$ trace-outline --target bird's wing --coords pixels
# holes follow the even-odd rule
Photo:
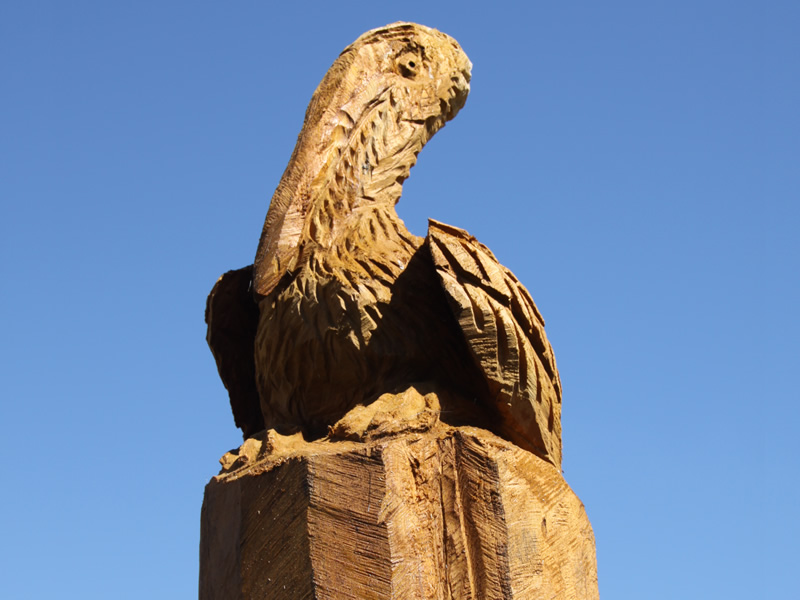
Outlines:
[[[252,265],[244,268],[227,272],[220,277],[208,296],[205,315],[207,326],[207,342],[216,361],[220,376],[229,394],[231,406],[236,425],[242,429],[245,439],[265,428],[255,378],[254,346],[259,316],[259,311],[251,293]]]
[[[558,467],[561,463],[561,386],[553,352],[544,332],[544,322],[530,295],[509,269],[500,264],[489,249],[463,230],[430,219],[427,241],[436,271],[448,298],[448,302],[462,330],[475,362],[485,377],[494,400],[494,408],[500,415],[503,432],[519,445],[533,451]]]

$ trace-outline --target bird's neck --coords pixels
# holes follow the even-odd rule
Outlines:
[[[330,211],[320,211],[320,219],[303,245],[300,263],[305,274],[322,279],[336,280],[351,287],[358,287],[356,281],[371,282],[377,279],[382,279],[389,283],[398,277],[405,268],[412,256],[421,245],[423,240],[409,232],[391,204],[365,204],[351,209],[346,217]]]
[[[308,268],[317,258],[326,263],[341,263],[343,269],[358,271],[358,261],[371,256],[387,256],[391,265],[403,265],[420,244],[420,240],[408,232],[393,208],[402,194],[402,185],[416,161],[418,153],[436,130],[424,121],[402,119],[398,107],[402,102],[394,89],[377,80],[367,85],[335,111],[321,110],[313,100],[304,130],[270,206],[256,259],[256,290],[265,295],[283,274]],[[268,262],[271,255],[277,257],[274,263]]]
[[[401,197],[403,183],[428,137],[423,123],[398,120],[396,111],[392,110],[392,90],[387,88],[354,120],[344,107],[338,117],[341,126],[327,152],[323,166],[310,186],[311,200],[301,240],[302,254],[326,257],[325,262],[338,262],[357,270],[358,261],[385,257],[388,268],[395,270],[394,265],[402,269],[410,256],[419,247],[421,240],[409,232],[396,213],[395,205]]]

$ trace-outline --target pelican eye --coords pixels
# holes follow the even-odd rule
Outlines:
[[[406,52],[398,57],[396,64],[397,71],[404,77],[412,80],[416,78],[420,70],[422,61],[416,53]]]

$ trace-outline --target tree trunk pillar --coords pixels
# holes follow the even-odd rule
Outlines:
[[[583,506],[553,465],[484,430],[471,427],[452,428],[440,424],[427,432],[407,432],[367,441],[321,441],[306,443],[299,438],[282,438],[271,432],[264,443],[249,439],[239,451],[223,458],[224,470],[207,485],[202,510],[200,600],[299,599],[427,599],[444,600],[523,599],[594,600],[598,598],[594,536]]]

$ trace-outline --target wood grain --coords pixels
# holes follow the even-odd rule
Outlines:
[[[243,430],[244,444],[222,457],[223,471],[207,485],[202,509],[200,599],[336,599],[449,600],[524,599],[594,600],[598,599],[594,536],[582,505],[561,476],[561,382],[541,314],[525,287],[486,247],[462,229],[431,220],[426,239],[411,235],[394,211],[404,182],[426,142],[463,107],[469,90],[471,63],[453,38],[421,25],[397,23],[365,33],[340,54],[312,97],[297,144],[267,213],[253,265],[223,274],[210,293],[206,307],[207,339],[230,397],[235,424]]]
[[[207,486],[203,514],[202,547],[223,521],[230,524],[243,559],[240,570],[232,578],[224,545],[202,557],[200,600],[223,598],[405,599],[469,600],[510,598],[537,599],[594,600],[598,598],[593,533],[582,505],[552,465],[481,429],[440,427],[427,432],[401,434],[368,442],[308,443],[217,477]],[[212,582],[228,581],[227,594],[237,585],[241,595],[219,595]]]
[[[303,431],[308,438],[318,438],[354,406],[369,404],[383,394],[398,392],[412,384],[426,385],[448,401],[442,418],[452,423],[482,426],[559,466],[561,459],[561,384],[542,318],[527,291],[490,251],[464,231],[432,221],[426,240],[410,234],[394,210],[405,181],[423,145],[464,105],[469,88],[471,63],[455,41],[438,31],[409,23],[397,23],[365,34],[341,53],[312,97],[297,145],[268,210],[254,265],[224,275],[212,291],[206,313],[209,343],[230,396],[235,421],[246,438],[265,428],[284,433]]]

